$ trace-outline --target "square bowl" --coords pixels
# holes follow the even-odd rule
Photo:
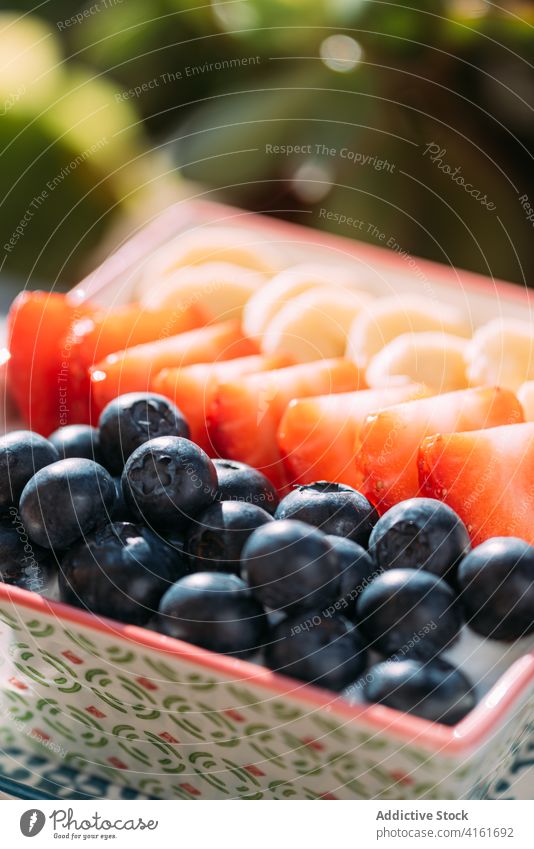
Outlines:
[[[6,742],[17,729],[17,744],[63,760],[66,765],[147,796],[169,799],[231,798],[302,799],[460,799],[512,795],[520,768],[531,765],[534,740],[534,651],[519,656],[462,722],[452,728],[379,706],[350,705],[337,695],[272,672],[256,664],[219,655],[144,629],[115,622],[0,582],[0,736]],[[105,305],[130,299],[139,269],[154,249],[179,233],[215,224],[250,228],[292,261],[350,263],[365,271],[373,290],[432,294],[463,306],[478,324],[498,315],[522,317],[530,307],[529,293],[516,286],[411,257],[393,245],[390,251],[213,203],[183,202],[172,207],[127,242],[69,294],[75,302],[91,299]],[[534,782],[525,782],[527,798],[532,798]]]

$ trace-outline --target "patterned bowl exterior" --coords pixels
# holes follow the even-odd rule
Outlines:
[[[517,774],[534,762],[534,652],[519,659],[466,719],[452,729],[378,706],[352,707],[332,694],[278,675],[256,665],[223,657],[145,630],[115,623],[0,583],[0,741],[24,751],[31,762],[55,760],[62,775],[86,775],[90,786],[120,788],[112,792],[123,798],[142,796],[171,799],[221,798],[438,799],[513,797]],[[93,297],[105,303],[120,288],[126,292],[129,269],[159,243],[184,227],[240,219],[299,249],[328,250],[357,258],[394,276],[402,270],[401,260],[392,253],[216,205],[178,204],[127,244],[73,291],[73,298]],[[525,308],[527,296],[515,286],[491,282],[474,275],[419,261],[438,291],[458,289],[459,282],[487,316],[498,292],[500,311],[515,315]],[[534,784],[530,778],[522,795],[534,797]]]

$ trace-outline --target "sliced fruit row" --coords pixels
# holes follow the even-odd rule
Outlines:
[[[369,276],[358,267],[304,264],[285,269],[254,292],[243,308],[243,322],[247,333],[254,337],[264,352],[289,352],[298,360],[309,360],[324,356],[347,355],[366,373],[366,381],[371,388],[396,383],[423,382],[437,393],[481,385],[497,385],[519,392],[529,420],[534,419],[534,331],[531,321],[497,318],[474,331],[464,310],[434,297],[401,293],[371,298],[369,294]]]
[[[137,304],[110,310],[106,317],[89,303],[78,309],[64,296],[28,292],[13,305],[10,315],[10,345],[12,356],[8,371],[8,381],[23,416],[34,429],[46,435],[65,424],[96,421],[106,405],[119,395],[136,391],[157,391],[175,400],[191,422],[192,436],[212,453],[247,462],[265,471],[280,489],[287,481],[275,435],[282,415],[292,399],[320,393],[353,391],[365,386],[360,370],[348,359],[336,358],[292,365],[291,355],[259,355],[256,342],[244,335],[236,319],[202,326],[204,319],[195,305],[175,314],[164,309],[140,311]]]
[[[465,523],[475,545],[493,537],[517,537],[534,544],[534,498],[532,490],[534,471],[534,423],[528,422],[463,433],[439,434],[423,440],[418,459],[421,492],[439,499],[452,507]]]
[[[384,407],[431,394],[423,384],[409,384],[405,386],[376,389],[364,389],[358,391],[291,400],[281,421],[278,433],[278,442],[289,479],[296,483],[305,484],[318,480],[327,480],[346,484],[359,489],[363,483],[363,474],[357,467],[355,460],[355,447],[360,430],[370,414]]]
[[[253,231],[218,226],[193,232],[164,246],[144,263],[137,286],[138,302],[107,310],[51,293],[25,293],[17,299],[9,315],[10,343],[9,386],[29,426],[46,435],[65,424],[96,421],[105,406],[120,394],[136,391],[158,392],[174,401],[190,421],[191,437],[211,455],[249,463],[265,472],[282,492],[291,482],[307,482],[322,478],[360,488],[382,513],[398,501],[420,494],[432,476],[432,468],[418,469],[422,441],[440,434],[463,433],[519,423],[534,416],[530,326],[527,322],[498,320],[476,331],[472,339],[462,310],[425,296],[372,297],[367,290],[367,273],[358,266],[304,265],[282,268],[288,260]]]
[[[8,371],[9,390],[26,422],[36,431],[47,435],[61,425],[88,422],[91,416],[89,368],[114,352],[171,334],[180,334],[204,324],[204,318],[193,303],[178,313],[170,314],[168,309],[154,310],[142,309],[137,302],[105,310],[90,303],[77,304],[61,293],[37,292],[22,292],[12,304],[8,318],[8,341],[10,356]]]
[[[215,450],[219,455],[246,462],[264,472],[278,488],[283,489],[291,480],[287,477],[277,439],[277,431],[284,412],[293,399],[314,395],[319,390],[321,394],[354,391],[364,385],[362,376],[355,364],[342,357],[310,363],[303,363],[281,369],[247,376],[220,385],[208,414],[207,424]]]
[[[46,572],[58,558],[61,600],[238,657],[262,654],[268,667],[339,691],[353,687],[364,701],[375,701],[453,724],[475,704],[470,682],[443,657],[467,626],[483,636],[510,641],[533,632],[534,499],[530,493],[534,467],[534,423],[523,422],[533,402],[529,325],[489,325],[470,339],[461,311],[428,299],[370,298],[360,273],[307,266],[278,271],[278,257],[254,236],[219,227],[207,250],[204,232],[165,246],[145,264],[138,283],[139,302],[107,311],[54,294],[30,293],[19,297],[10,314],[9,384],[28,422],[51,439],[23,431],[0,439],[0,501],[19,512]],[[5,581],[29,587],[20,540],[8,523],[0,529]],[[362,682],[370,648],[385,659]],[[403,650],[414,634],[425,635],[408,658]],[[99,427],[59,427],[96,419]],[[505,368],[498,365],[505,344]]]
[[[400,501],[419,494],[418,451],[424,439],[439,432],[448,433],[478,430],[523,421],[523,413],[520,403],[512,392],[498,388],[480,387],[420,399],[386,408],[369,416],[359,433],[355,461],[363,476],[363,489],[382,513]]]
[[[91,368],[91,387],[94,406],[99,412],[114,398],[121,394],[132,391],[147,391],[155,377],[164,369],[172,367],[182,367],[196,363],[222,361],[258,354],[258,349],[255,343],[243,335],[238,321],[227,321],[164,337],[111,354]]]
[[[247,333],[255,338],[262,351],[290,353],[297,361],[310,361],[323,357],[344,356],[355,361],[365,374],[368,385],[372,387],[420,382],[425,383],[437,392],[466,388],[469,384],[466,355],[471,329],[461,309],[431,298],[403,293],[386,297],[371,296],[361,272],[351,274],[343,267],[302,265],[286,269],[255,291],[248,300],[243,311],[243,325]]]
[[[292,401],[282,419],[277,437],[286,468],[295,483],[306,484],[319,478],[350,485],[360,490],[382,514],[402,501],[419,496],[430,496],[449,504],[465,523],[475,544],[495,536],[515,536],[534,543],[534,500],[531,494],[531,482],[534,471],[534,423],[525,423],[522,406],[512,391],[495,387],[481,387],[432,396],[424,386],[371,390]],[[396,403],[395,394],[405,391],[404,403]]]
[[[144,308],[179,308],[194,301],[209,321],[242,318],[244,333],[256,341],[262,353],[291,355],[295,360],[303,362],[342,356],[354,359],[361,370],[371,368],[366,382],[373,386],[381,386],[392,380],[424,382],[441,392],[466,387],[465,339],[471,335],[471,327],[462,308],[444,302],[428,293],[421,295],[396,294],[391,282],[361,263],[336,261],[290,264],[285,243],[276,244],[262,231],[234,225],[200,226],[181,234],[157,250],[139,270],[136,292]],[[431,380],[418,370],[422,364],[432,376]],[[439,369],[435,367],[440,353],[445,361]]]
[[[241,317],[245,334],[254,339],[263,354],[285,354],[300,362],[344,356],[355,360],[360,369],[368,370],[366,383],[378,387],[391,383],[423,382],[437,391],[450,391],[468,386],[466,348],[471,329],[464,310],[427,295],[393,294],[377,298],[383,291],[391,293],[391,281],[380,281],[376,272],[358,263],[320,262],[289,265],[282,244],[275,247],[256,231],[239,227],[209,226],[189,231],[159,249],[140,270],[137,291],[143,307],[176,309],[193,300],[211,322]]]
[[[82,348],[80,375],[76,375],[77,363],[73,359],[70,377],[76,402],[76,380],[85,381],[86,360],[96,363],[99,358],[131,346],[204,324],[234,319],[242,321],[243,332],[257,343],[259,353],[288,355],[296,362],[346,356],[365,372],[366,383],[372,388],[414,382],[424,383],[436,393],[482,385],[498,385],[520,392],[529,420],[534,414],[532,382],[534,375],[534,337],[531,322],[498,318],[476,331],[471,340],[472,328],[465,307],[445,302],[428,291],[418,295],[395,291],[394,280],[381,279],[377,271],[357,262],[316,262],[290,266],[285,244],[274,244],[268,233],[234,224],[196,227],[163,245],[140,265],[135,290],[139,303],[114,317],[101,311],[92,332],[80,321],[71,334]],[[109,321],[119,331],[116,337],[101,327]],[[168,328],[165,310],[171,310],[174,327]],[[131,333],[132,322],[137,332]]]

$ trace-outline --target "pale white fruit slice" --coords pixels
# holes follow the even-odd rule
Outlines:
[[[246,267],[270,276],[278,272],[286,263],[282,252],[268,243],[263,235],[255,230],[237,227],[214,226],[201,228],[179,235],[161,247],[145,262],[136,290],[137,297],[152,288],[155,282],[182,267],[189,267],[210,262],[224,262]]]
[[[262,351],[267,354],[281,353],[291,355],[300,363],[319,359],[343,356],[346,345],[347,332],[355,316],[370,302],[371,296],[367,293],[334,286],[316,286],[290,300],[278,310],[265,329],[260,344]]]
[[[239,318],[245,304],[253,292],[266,282],[265,275],[247,268],[229,263],[216,262],[190,267],[182,268],[167,277],[162,278],[143,294],[140,302],[147,308],[156,308],[167,307],[172,311],[194,304],[198,307],[207,320],[217,319],[221,320]]]
[[[243,314],[243,329],[246,335],[259,340],[263,334],[265,329],[280,309],[290,300],[296,296],[316,286],[332,285],[337,287],[358,288],[361,284],[361,272],[347,267],[316,263],[302,263],[285,269],[275,276],[264,286],[252,296],[246,305]]]
[[[497,385],[517,391],[522,384],[534,377],[534,325],[521,319],[497,318],[477,329],[466,351],[467,372],[472,385],[492,384]]]
[[[530,380],[522,384],[517,391],[517,396],[523,408],[526,421],[534,421],[534,380]]]
[[[465,351],[468,340],[458,336],[433,331],[418,333],[405,333],[394,339],[373,357],[366,372],[366,379],[369,387],[376,387],[413,382],[423,383],[436,392],[446,392],[468,387],[465,360]]]
[[[415,333],[431,331],[442,332],[465,337],[470,336],[470,328],[461,310],[454,306],[425,297],[407,294],[379,298],[367,309],[358,316],[350,330],[347,349],[347,357],[355,361],[360,368],[365,369],[375,355],[391,341],[402,334],[410,332]]]

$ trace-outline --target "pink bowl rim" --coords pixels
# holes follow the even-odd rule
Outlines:
[[[362,258],[370,267],[375,263],[401,272],[406,276],[400,257],[393,250],[309,227],[270,216],[264,213],[252,212],[228,205],[204,200],[190,200],[186,198],[173,204],[158,214],[146,225],[140,229],[104,260],[102,264],[71,289],[69,295],[78,301],[97,296],[102,289],[106,289],[120,273],[124,272],[157,246],[174,235],[179,226],[224,226],[230,222],[268,234],[273,233],[284,241],[310,244],[317,248],[332,249],[347,257]],[[415,257],[419,269],[441,284],[455,289],[460,282],[466,288],[477,289],[487,296],[502,295],[503,299],[534,305],[534,296],[527,288],[514,283],[474,272],[449,266],[427,259]]]
[[[457,757],[468,754],[486,741],[506,719],[508,712],[534,684],[534,651],[516,660],[469,715],[453,728],[432,722],[379,705],[353,706],[333,693],[279,674],[259,665],[212,652],[140,627],[125,625],[62,603],[48,600],[30,591],[0,583],[0,600],[64,621],[168,655],[178,657],[229,677],[253,683],[280,697],[290,697],[310,710],[323,709],[345,721],[355,720],[376,731],[381,731],[402,741],[419,745],[429,750]],[[209,201],[184,199],[170,206],[130,238],[95,270],[70,291],[69,296],[78,302],[94,297],[113,284],[114,280],[155,247],[173,235],[179,226],[219,225],[232,220],[263,232],[276,234],[285,239],[341,251],[345,255],[398,270],[401,266],[398,256],[390,250],[260,214]],[[532,297],[527,290],[515,284],[418,258],[418,266],[437,282],[453,288],[461,281],[466,288],[477,289],[485,294],[529,304]]]

